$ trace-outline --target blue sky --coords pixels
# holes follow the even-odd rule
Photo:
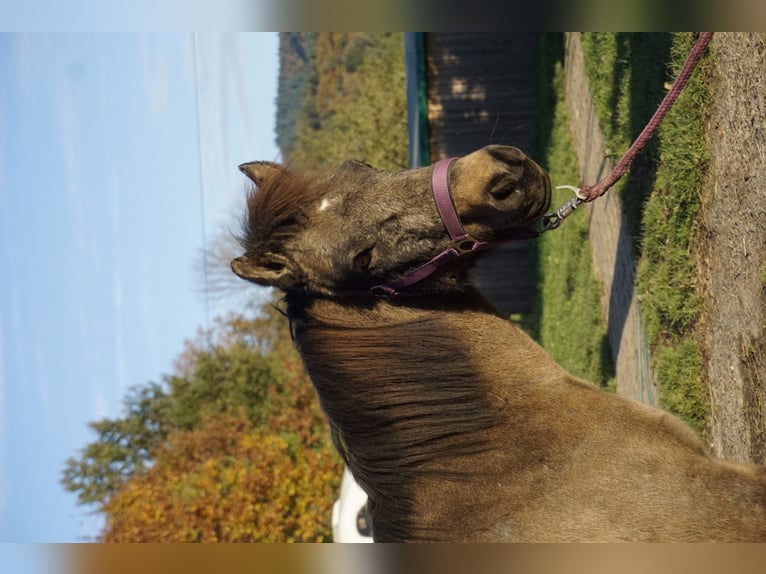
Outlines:
[[[120,415],[125,390],[168,374],[185,341],[234,303],[205,302],[202,279],[194,264],[204,243],[237,222],[247,184],[235,166],[252,159],[279,160],[274,131],[277,70],[277,34],[0,35],[0,542],[70,542],[96,536],[101,521],[76,504],[76,496],[65,492],[59,482],[64,460],[95,437],[87,427],[88,421]]]

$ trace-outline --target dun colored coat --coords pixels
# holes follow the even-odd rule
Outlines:
[[[376,541],[766,541],[766,471],[761,467],[711,459],[693,430],[671,415],[604,392],[566,372],[521,330],[500,316],[468,283],[464,274],[473,254],[443,273],[412,288],[413,293],[390,299],[363,295],[370,287],[401,277],[441,251],[449,241],[430,192],[430,167],[392,173],[350,160],[335,171],[313,179],[274,164],[257,162],[240,167],[259,188],[249,195],[243,239],[244,255],[231,262],[235,273],[246,280],[282,289],[297,345],[331,426],[335,443],[366,493]],[[449,176],[452,199],[467,232],[479,240],[501,240],[538,220],[551,202],[548,175],[516,148],[491,145],[455,161]]]

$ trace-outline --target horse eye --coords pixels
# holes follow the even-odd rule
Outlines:
[[[353,263],[354,270],[361,271],[368,269],[372,261],[372,257],[373,247],[370,247],[358,253],[354,258]]]

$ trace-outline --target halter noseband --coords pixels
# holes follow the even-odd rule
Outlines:
[[[432,191],[437,209],[451,240],[449,246],[430,260],[398,280],[390,282],[386,284],[373,286],[370,290],[375,294],[394,297],[402,294],[402,290],[407,288],[427,278],[451,261],[465,254],[490,248],[502,242],[486,242],[477,240],[469,235],[465,230],[454,207],[449,188],[449,174],[452,163],[458,158],[452,157],[443,159],[434,164],[432,172],[431,183]]]

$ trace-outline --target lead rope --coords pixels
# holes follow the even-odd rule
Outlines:
[[[572,186],[558,186],[557,189],[569,189],[575,192],[575,197],[567,202],[554,212],[543,216],[543,232],[554,229],[581,204],[592,201],[604,194],[625,174],[638,153],[642,150],[648,141],[654,134],[668,112],[685,86],[712,37],[713,32],[702,32],[687,57],[674,83],[645,127],[608,176],[604,177],[596,184],[579,188]]]

